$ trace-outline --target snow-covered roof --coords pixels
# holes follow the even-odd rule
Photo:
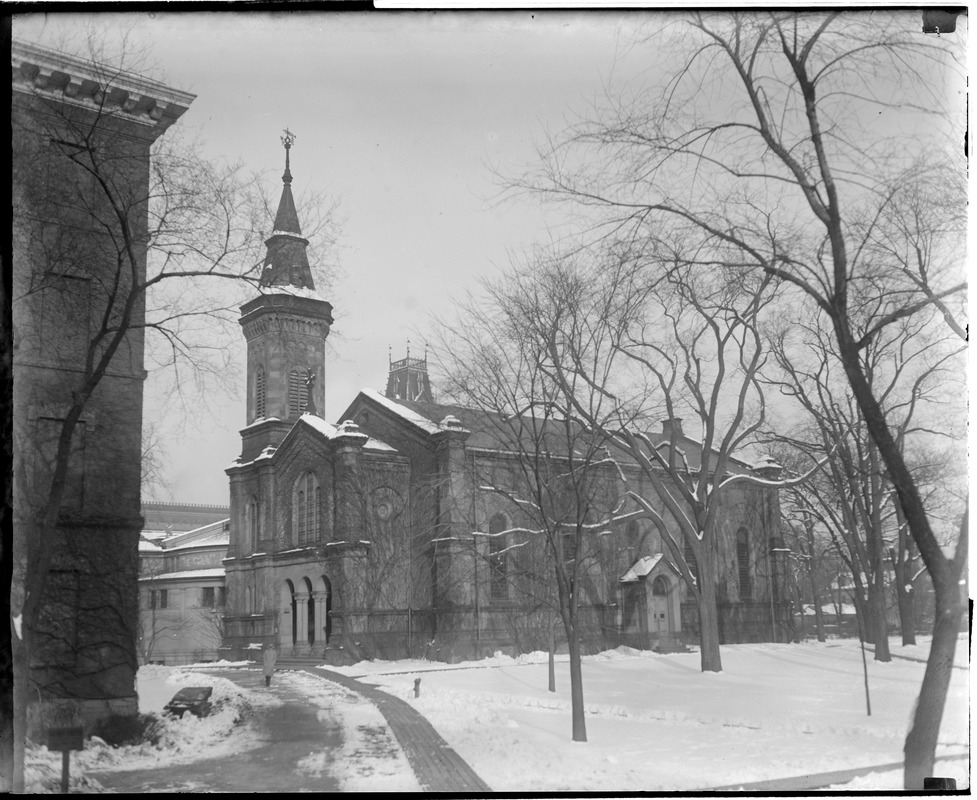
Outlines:
[[[139,552],[162,552],[162,546],[157,537],[156,540],[141,536],[138,543],[138,548]]]
[[[229,519],[224,519],[192,530],[175,534],[163,540],[162,545],[167,552],[177,549],[202,546],[228,545],[230,540],[229,527]]]
[[[330,440],[343,435],[348,435],[350,431],[341,426],[336,426],[315,415],[306,413],[300,417],[300,421],[309,425],[315,430]],[[395,448],[378,439],[361,434],[362,436],[366,437],[366,441],[362,448],[371,450],[396,452]]]
[[[392,411],[403,419],[431,434],[442,432],[442,427],[428,418],[396,401],[387,398],[384,394],[374,389],[364,388],[361,393],[367,397]]]
[[[188,579],[205,579],[212,578],[217,579],[225,577],[225,571],[223,567],[214,568],[190,570],[166,573],[155,575],[142,577],[138,580],[145,582],[154,581]]]
[[[269,295],[279,295],[283,294],[315,300],[322,301],[326,300],[317,290],[304,287],[300,287],[289,284],[277,284],[266,287],[262,287],[262,293]],[[301,235],[285,231],[276,231],[271,235],[282,235],[302,239]]]
[[[648,575],[664,556],[661,552],[653,556],[642,556],[624,573],[619,582],[633,582]]]

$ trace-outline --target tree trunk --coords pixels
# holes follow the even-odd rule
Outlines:
[[[959,587],[952,585],[941,590],[937,587],[937,612],[931,648],[921,689],[916,705],[911,728],[907,736],[904,747],[905,760],[904,787],[906,791],[922,791],[924,778],[934,776],[935,752],[949,685],[963,608],[956,596]]]
[[[960,578],[967,564],[969,511],[963,514],[955,557],[948,560],[948,569],[940,571],[932,578],[935,592],[936,614],[932,643],[921,689],[916,705],[912,725],[904,744],[905,761],[904,788],[909,791],[921,791],[924,777],[932,776],[940,726],[953,667],[953,663],[960,623],[965,609],[961,596]]]
[[[584,710],[584,703],[580,645],[576,624],[572,624],[568,631],[568,646],[570,662],[571,703],[572,709],[572,740],[576,742],[587,742],[587,737]]]
[[[913,557],[912,548],[913,540],[909,535],[897,493],[894,493],[893,501],[899,525],[898,532],[898,545],[892,558],[895,586],[900,622],[900,631],[903,646],[915,645],[915,594],[912,584],[912,565]]]
[[[715,564],[710,541],[703,541],[702,553],[699,565],[700,596],[698,610],[700,633],[700,649],[701,671],[721,672],[722,668],[720,651],[718,610],[716,597]]]
[[[30,674],[29,670],[30,654],[28,632],[22,624],[21,633],[24,638],[19,637],[16,631],[12,631],[12,648],[14,683],[13,703],[14,707],[13,732],[13,794],[19,794],[25,792],[25,748],[28,714]]]
[[[799,622],[797,628],[797,632],[794,638],[794,642],[798,643],[806,637],[805,611],[802,592],[799,581],[794,581],[794,595],[799,617]]]
[[[818,641],[822,643],[826,641],[824,615],[821,603],[821,599],[817,583],[813,569],[809,569],[809,574],[812,590],[812,600],[813,600]]]
[[[900,623],[900,629],[903,646],[916,645],[915,632],[915,612],[914,593],[908,581],[903,583],[898,572],[896,578],[899,582],[896,590]]]
[[[859,580],[855,580],[852,593],[852,599],[855,610],[857,629],[857,634],[860,640],[867,643],[874,643],[874,628],[869,621],[869,612],[865,589]]]
[[[884,587],[879,570],[868,589],[868,623],[874,645],[874,661],[887,662],[891,661],[891,656],[888,644],[888,630],[886,618]]]

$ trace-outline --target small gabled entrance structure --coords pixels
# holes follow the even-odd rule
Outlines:
[[[642,556],[628,569],[620,579],[622,594],[622,608],[621,631],[623,643],[640,649],[653,649],[663,653],[682,648],[680,640],[681,622],[680,573],[661,552],[652,556]]]

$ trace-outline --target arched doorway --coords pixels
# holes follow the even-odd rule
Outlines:
[[[652,591],[649,600],[650,632],[655,633],[660,637],[671,635],[674,631],[674,622],[672,604],[672,587],[667,577],[659,574],[652,583]]]

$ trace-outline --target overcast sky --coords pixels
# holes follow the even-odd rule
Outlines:
[[[26,16],[15,18],[14,36],[52,46],[93,18],[99,30],[131,29],[130,40],[149,49],[146,74],[198,96],[177,125],[204,138],[209,154],[243,162],[252,170],[268,172],[268,192],[277,199],[283,162],[280,134],[286,126],[298,135],[291,158],[296,196],[313,189],[337,198],[343,226],[339,250],[326,256],[340,262],[341,274],[330,294],[335,320],[326,367],[326,419],[334,422],[362,387],[384,387],[390,346],[395,359],[402,357],[409,337],[414,355],[423,352],[423,335],[432,314],[451,315],[452,300],[509,262],[509,255],[551,235],[540,208],[529,202],[495,203],[499,188],[492,167],[513,174],[534,158],[533,142],[600,95],[634,26],[648,17],[631,13],[357,13],[217,13]],[[243,383],[233,398],[207,397],[211,411],[181,427],[147,383],[146,417],[163,423],[170,497],[178,502],[227,503],[228,485],[224,470],[238,454],[245,413]],[[239,333],[228,343],[243,365],[245,342]]]
[[[250,170],[267,172],[267,192],[277,200],[284,157],[279,135],[286,126],[298,136],[290,157],[296,197],[311,189],[338,199],[343,228],[336,252],[310,255],[310,261],[339,260],[340,271],[329,296],[335,318],[325,370],[326,419],[335,422],[361,388],[385,386],[389,346],[395,359],[402,357],[409,337],[414,355],[420,355],[432,315],[451,316],[452,302],[509,263],[510,255],[554,236],[558,224],[529,199],[496,203],[500,185],[492,169],[514,176],[535,160],[534,141],[560,129],[602,95],[608,81],[618,85],[649,67],[651,53],[628,49],[635,29],[651,20],[663,22],[662,12],[525,12],[277,13],[214,13],[90,15],[39,14],[16,17],[14,36],[55,47],[93,21],[110,43],[118,30],[130,30],[130,42],[149,51],[144,74],[198,96],[177,126],[206,141],[205,155],[243,162]],[[240,452],[239,430],[245,425],[244,378],[233,396],[210,396],[190,421],[172,412],[151,378],[147,384],[146,419],[159,422],[166,446],[168,488],[159,499],[201,503],[228,503],[228,484],[224,470]],[[238,331],[226,343],[242,366],[246,343]]]

